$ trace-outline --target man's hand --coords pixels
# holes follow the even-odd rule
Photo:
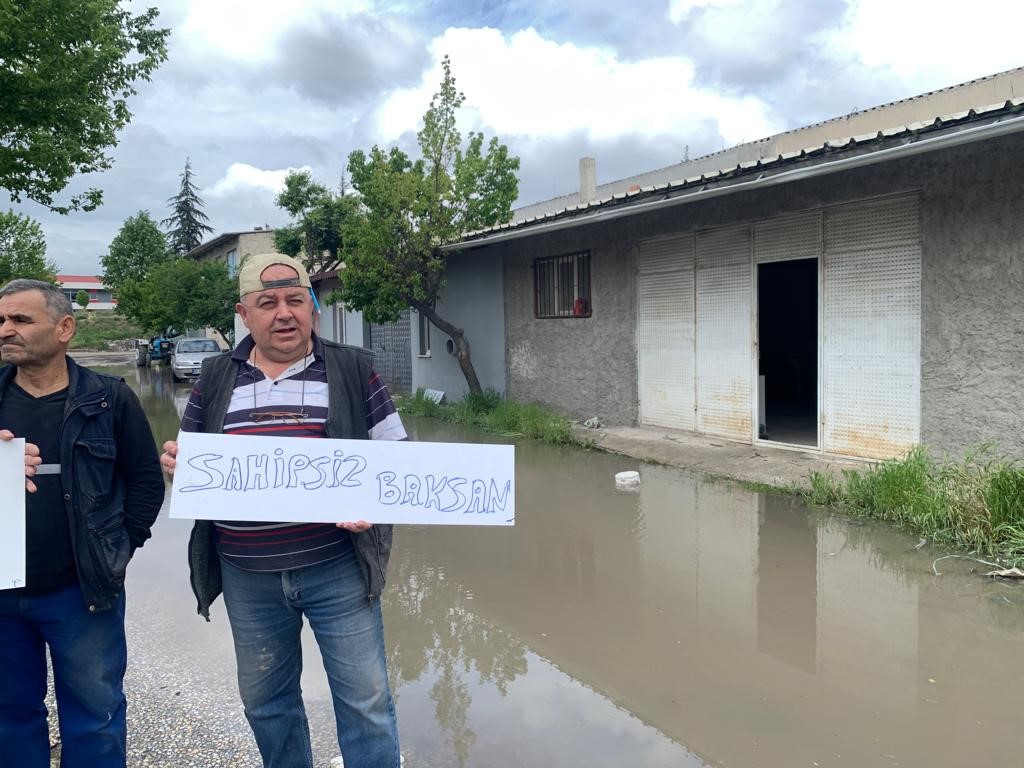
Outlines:
[[[160,457],[160,464],[164,471],[169,475],[173,476],[176,464],[176,459],[178,448],[176,441],[166,441],[163,446],[164,452]]]
[[[337,527],[342,528],[350,532],[356,533],[360,533],[365,531],[372,527],[372,524],[362,520],[354,522],[350,522],[336,523]]]
[[[36,474],[36,467],[42,463],[38,446],[32,443],[26,442],[25,447],[24,470],[26,478],[30,478]],[[14,439],[15,435],[10,430],[0,430],[0,439],[9,441]],[[25,487],[27,491],[32,493],[36,492],[37,487],[33,481],[26,479]]]

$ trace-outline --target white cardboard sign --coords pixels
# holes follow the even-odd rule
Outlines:
[[[178,437],[178,453],[171,495],[170,518],[266,522],[348,522],[363,520],[373,523],[476,525],[513,525],[515,514],[514,446],[508,445],[351,440],[211,434],[181,432]]]
[[[25,486],[24,461],[25,441],[22,437],[8,441],[0,440],[0,492],[5,500],[0,505],[0,589],[10,589],[25,586],[26,535],[25,530]]]

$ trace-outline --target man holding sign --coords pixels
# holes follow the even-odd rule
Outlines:
[[[332,694],[341,751],[347,768],[398,768],[400,760],[396,717],[388,682],[380,601],[391,547],[392,527],[361,522],[305,524],[301,508],[281,510],[281,523],[196,520],[190,543],[191,578],[200,613],[209,620],[209,607],[222,590],[235,646],[240,694],[266,768],[313,768],[310,739],[300,688],[302,619],[308,620],[320,648]],[[213,433],[321,438],[403,440],[407,435],[382,379],[372,370],[369,351],[322,341],[313,331],[314,297],[307,272],[299,261],[277,253],[247,257],[240,268],[238,310],[250,333],[233,352],[206,360],[182,419],[181,431]],[[166,443],[161,463],[173,474],[178,448],[174,441]]]
[[[0,589],[0,765],[22,768],[49,768],[50,758],[46,710],[47,646],[51,657],[62,746],[62,765],[95,768],[124,768],[126,761],[126,702],[122,684],[126,665],[124,572],[133,553],[148,538],[165,494],[153,436],[139,401],[123,380],[94,373],[65,356],[76,326],[70,302],[58,286],[34,280],[13,280],[0,289],[0,355],[7,366],[0,370],[0,439],[25,438],[25,486],[0,488],[7,497],[31,491],[25,502],[25,583],[18,588]]]

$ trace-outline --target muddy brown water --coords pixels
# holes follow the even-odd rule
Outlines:
[[[404,526],[399,528],[384,605],[389,657],[407,766],[580,766],[763,766],[956,766],[1024,764],[1018,739],[1019,655],[1024,637],[1024,587],[984,579],[967,560],[932,561],[943,553],[887,529],[805,509],[797,501],[605,454],[519,440],[517,450],[517,521],[514,528]],[[134,633],[149,638],[135,667],[161,655],[169,667],[187,671],[202,657],[200,686],[233,688],[233,663],[227,625],[219,606],[210,625],[195,617],[184,558],[187,522],[162,519],[130,573]],[[190,387],[172,384],[166,369],[116,368],[140,392],[159,441],[174,436]],[[330,759],[333,725],[325,679],[310,641],[303,684],[320,765]],[[507,441],[429,421],[406,419],[413,439],[443,441]],[[613,474],[629,468],[641,471],[639,492],[616,492]],[[231,695],[210,707],[230,708]]]

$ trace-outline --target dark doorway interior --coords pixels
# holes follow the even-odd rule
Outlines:
[[[818,259],[802,259],[789,261],[760,264],[758,273],[759,374],[764,378],[764,402],[760,415],[760,436],[771,441],[800,445],[817,446],[818,383]]]

